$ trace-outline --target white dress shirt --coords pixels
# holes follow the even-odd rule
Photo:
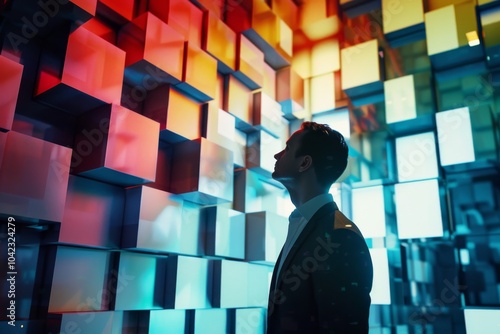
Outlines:
[[[331,194],[327,193],[316,196],[294,210],[289,217],[289,224],[287,237],[283,247],[281,256],[277,271],[276,280],[279,275],[282,266],[290,250],[300,234],[314,214],[323,206],[328,203],[333,202],[333,198]]]

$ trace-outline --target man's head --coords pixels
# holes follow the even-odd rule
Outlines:
[[[287,142],[286,148],[275,155],[276,161],[275,170],[272,177],[286,185],[298,180],[303,172],[314,173],[315,177],[318,184],[327,189],[337,180],[344,171],[347,165],[348,155],[348,148],[342,135],[328,126],[312,122],[304,122],[299,130],[294,133]]]

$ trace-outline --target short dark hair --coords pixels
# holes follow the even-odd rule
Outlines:
[[[304,155],[311,155],[313,162],[313,167],[317,175],[319,182],[324,184],[330,186],[340,177],[347,167],[348,159],[348,147],[342,134],[325,124],[320,124],[313,122],[303,122],[300,129],[304,132],[299,148],[296,154],[297,156]]]

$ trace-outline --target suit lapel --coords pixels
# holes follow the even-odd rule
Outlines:
[[[278,276],[277,282],[278,286],[274,288],[279,288],[282,282],[283,275],[286,273],[288,267],[292,262],[298,250],[307,238],[308,235],[316,228],[318,224],[321,220],[326,214],[334,212],[336,208],[336,204],[330,202],[321,207],[311,218],[301,232],[285,259]],[[281,251],[276,263],[279,263],[282,254]],[[276,274],[276,265],[273,273]],[[274,282],[270,285],[273,287]]]

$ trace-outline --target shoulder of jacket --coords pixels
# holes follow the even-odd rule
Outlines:
[[[334,230],[343,229],[351,230],[357,234],[362,237],[362,235],[360,231],[356,225],[349,219],[339,210],[335,210],[334,217]]]

